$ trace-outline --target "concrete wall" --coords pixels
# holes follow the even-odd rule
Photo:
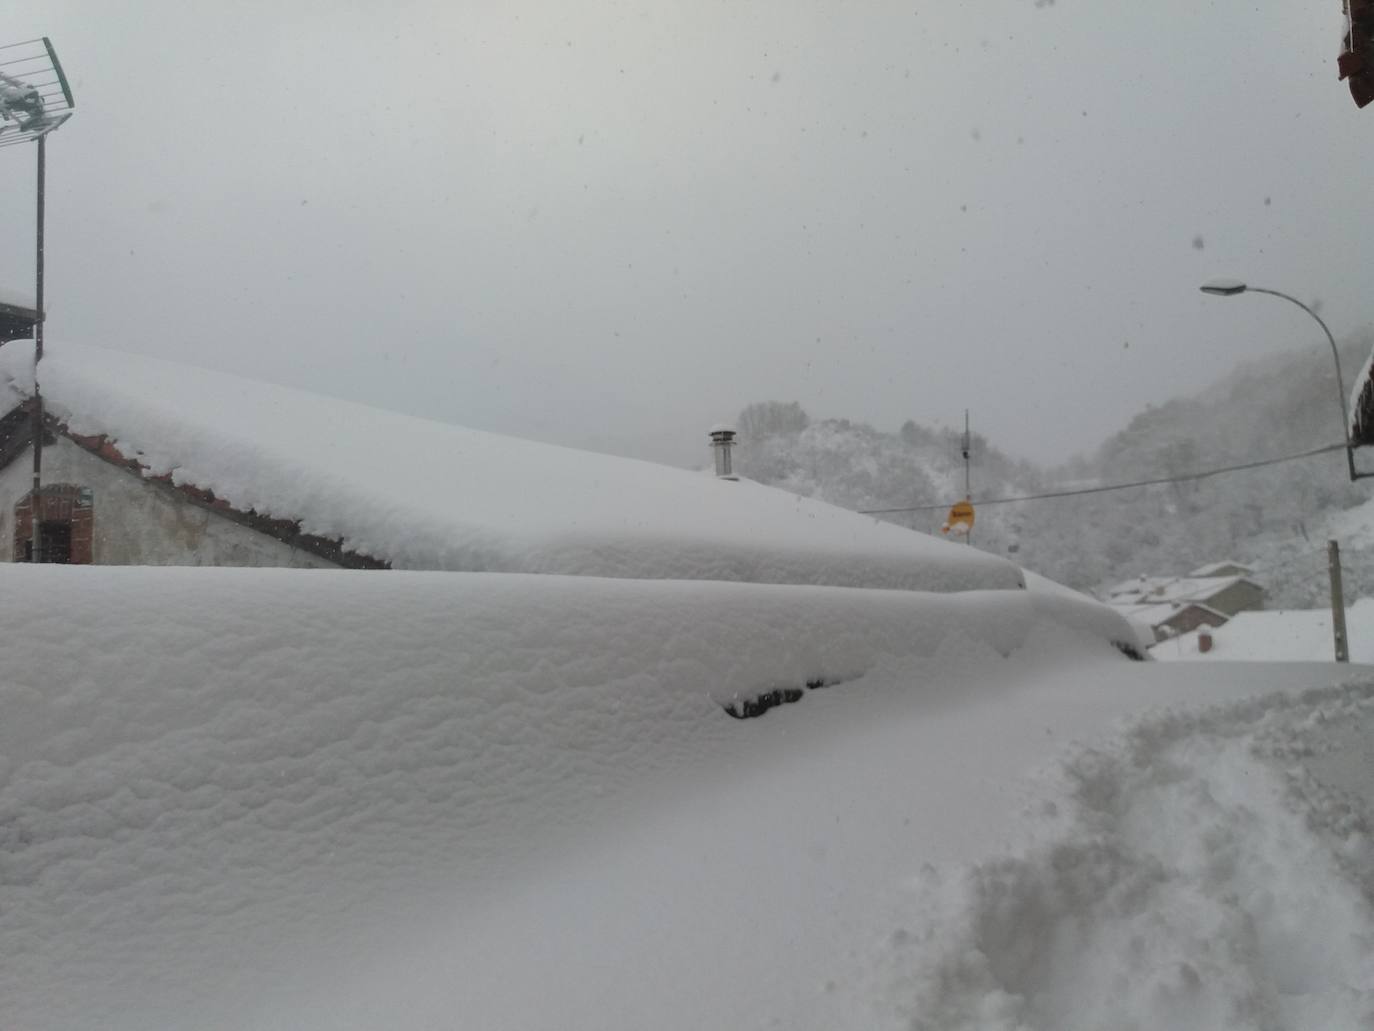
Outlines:
[[[1248,582],[1238,582],[1225,590],[1206,599],[1206,605],[1227,615],[1233,615],[1240,611],[1261,610],[1264,606],[1264,592],[1262,588]]]
[[[1224,624],[1227,618],[1223,615],[1217,615],[1197,605],[1187,605],[1176,614],[1155,627],[1156,641],[1167,640],[1174,636],[1189,632],[1202,626],[1216,627]]]
[[[63,437],[43,450],[43,484],[69,483],[92,489],[94,514],[93,555],[95,564],[123,565],[251,566],[333,568],[333,564],[311,553],[297,549],[197,505],[161,485],[145,481],[89,453]],[[32,483],[32,453],[28,450],[0,473],[0,561],[12,561],[16,504],[30,491]]]

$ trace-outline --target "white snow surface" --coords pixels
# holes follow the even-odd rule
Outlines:
[[[1141,577],[1135,580],[1125,581],[1110,588],[1107,593],[1113,605],[1150,605],[1163,603],[1204,602],[1240,582],[1255,583],[1249,576],[1235,575],[1223,577],[1191,575],[1187,577]]]
[[[1153,1029],[1369,1028],[1374,1025],[1374,855],[1369,836],[1374,789],[1374,684],[1255,699],[1205,711],[1178,711],[1143,719],[1107,746],[1079,748],[1061,767],[1058,799],[1041,802],[1038,840],[1013,853],[946,873],[927,867],[912,885],[913,900],[890,939],[889,973],[880,993],[895,1000],[894,1013],[911,1031]]]
[[[1367,1028],[1374,1017],[1368,828],[1374,707],[1369,667],[1129,663],[1109,644],[1124,628],[1111,611],[1054,589],[934,594],[818,587],[513,575],[221,569],[33,567],[1,568],[0,712],[0,1027],[47,1029],[640,1028]],[[731,720],[720,703],[809,682],[828,682],[753,720]]]
[[[1192,631],[1152,646],[1151,656],[1164,661],[1297,661],[1308,662],[1335,661],[1331,613],[1329,609],[1277,609],[1240,612],[1223,625],[1209,629],[1214,642],[1210,651],[1204,653],[1199,650],[1198,631]],[[1346,637],[1350,660],[1361,663],[1374,663],[1374,599],[1363,598],[1348,606],[1346,612]]]
[[[1022,587],[1021,571],[1005,560],[753,482],[728,482],[660,465],[536,443],[417,418],[148,357],[62,342],[45,348],[40,380],[48,410],[77,434],[109,437],[126,457],[139,459],[153,476],[170,473],[174,482],[206,489],[240,509],[301,522],[303,529],[402,568],[812,584],[936,591]],[[32,343],[18,340],[0,348],[0,384],[7,384],[13,403],[32,388]]]

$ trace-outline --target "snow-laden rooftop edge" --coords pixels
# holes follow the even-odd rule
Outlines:
[[[342,541],[351,550],[388,561],[396,568],[549,573],[639,578],[709,579],[946,591],[1022,587],[1022,572],[1005,560],[748,481],[726,482],[669,467],[501,436],[148,357],[59,341],[45,349],[40,381],[49,412],[76,435],[103,436],[152,475],[170,474],[174,483],[205,489],[239,509],[299,522],[304,532]],[[32,389],[32,344],[18,340],[0,348],[0,378],[13,404]]]

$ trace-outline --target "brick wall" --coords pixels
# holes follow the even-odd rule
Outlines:
[[[92,491],[74,484],[54,484],[42,487],[39,506],[39,520],[44,523],[62,523],[70,528],[70,564],[91,564],[93,559],[94,515]],[[13,559],[17,562],[27,561],[32,532],[33,518],[32,491],[23,497],[15,506],[15,524],[13,544]]]

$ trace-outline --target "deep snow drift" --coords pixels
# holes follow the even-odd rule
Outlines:
[[[148,475],[170,474],[174,483],[205,489],[239,509],[300,522],[304,532],[343,541],[345,547],[404,568],[813,584],[939,591],[1022,587],[1020,569],[1002,559],[752,482],[728,482],[680,469],[485,433],[179,364],[59,341],[45,349],[40,382],[49,413],[78,435],[108,438],[125,458],[140,461]],[[33,344],[15,340],[0,348],[0,410],[9,410],[33,389]]]
[[[0,706],[0,1026],[28,1028],[605,1028],[995,1026],[1363,1027],[1371,995],[1365,815],[1347,759],[1368,741],[1369,688],[1157,717],[1121,741],[1074,752],[1061,777],[1028,781],[1073,739],[1099,739],[1112,720],[1154,705],[1227,701],[1369,672],[1315,667],[1129,663],[1110,645],[1122,623],[1102,607],[1058,593],[995,591],[940,595],[815,587],[500,575],[10,566],[1,570]],[[725,715],[729,701],[801,686],[801,699],[745,721]],[[987,861],[1023,818],[1032,840]]]

